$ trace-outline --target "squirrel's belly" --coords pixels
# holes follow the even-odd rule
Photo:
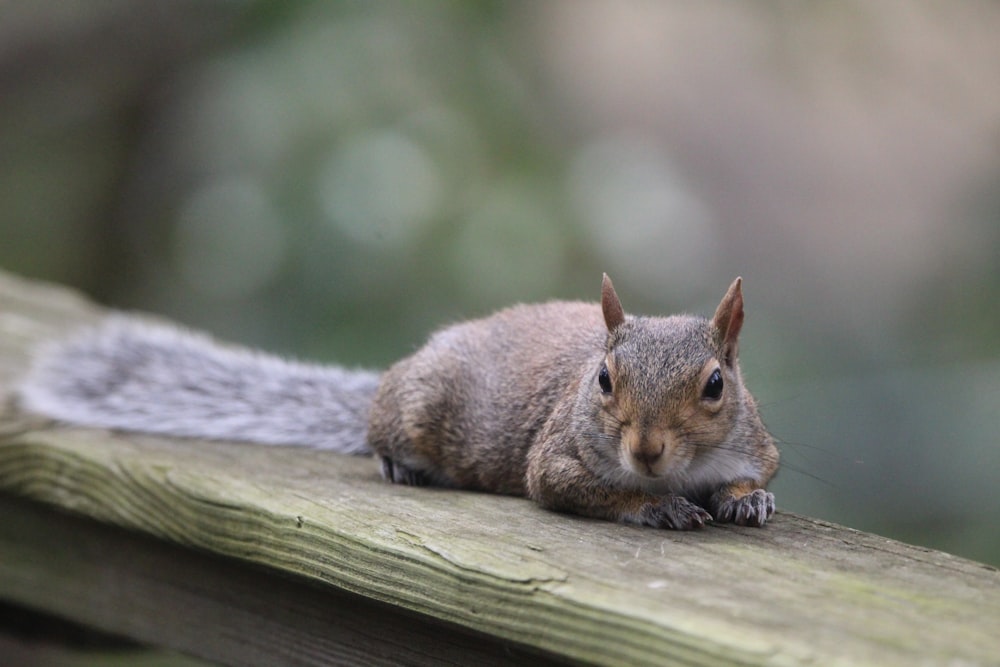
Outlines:
[[[441,463],[455,487],[500,494],[522,496],[526,494],[527,445],[506,447],[487,444],[472,440],[461,443],[458,449],[463,450]]]

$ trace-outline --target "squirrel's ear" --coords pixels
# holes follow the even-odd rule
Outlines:
[[[601,302],[604,319],[609,332],[613,331],[625,321],[625,315],[619,299],[614,289],[612,282],[606,273],[603,275],[602,288],[602,295]]]
[[[744,314],[742,290],[742,277],[737,277],[728,290],[718,307],[713,318],[713,324],[719,333],[724,351],[726,364],[731,366],[737,357],[738,338],[744,319]]]

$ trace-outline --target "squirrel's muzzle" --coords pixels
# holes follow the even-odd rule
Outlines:
[[[626,465],[636,474],[646,477],[659,477],[674,467],[675,440],[669,430],[660,428],[651,428],[643,429],[630,427],[623,430],[621,444]]]

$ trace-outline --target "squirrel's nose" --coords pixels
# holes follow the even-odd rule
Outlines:
[[[640,428],[632,427],[624,430],[622,434],[622,443],[628,459],[627,465],[640,475],[657,476],[662,472],[671,442],[671,436],[665,429],[653,428]]]
[[[635,459],[651,470],[653,466],[663,456],[665,449],[665,444],[661,442],[657,443],[647,441],[642,443],[638,449],[632,452]]]

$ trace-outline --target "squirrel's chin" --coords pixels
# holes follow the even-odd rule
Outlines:
[[[656,495],[661,495],[682,493],[687,486],[682,478],[674,474],[669,473],[656,476],[650,476],[649,474],[641,475],[634,473],[631,476],[631,483],[630,485],[633,489]]]
[[[629,460],[623,465],[637,485],[645,490],[656,493],[673,492],[679,484],[680,480],[688,466],[688,461],[678,460],[664,462],[660,465],[646,466],[642,462]]]
[[[621,463],[634,477],[647,482],[654,482],[673,479],[684,472],[688,467],[690,460],[686,457],[674,455],[665,456],[651,463],[645,462],[623,453]]]

